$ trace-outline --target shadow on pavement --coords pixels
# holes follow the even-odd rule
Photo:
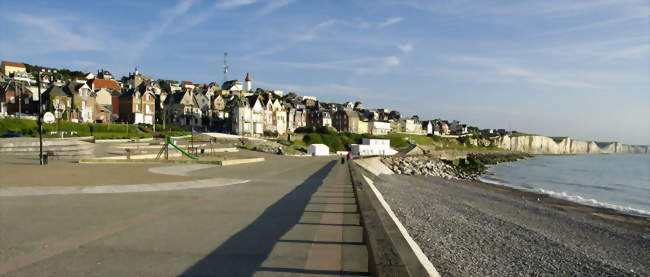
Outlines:
[[[207,256],[187,269],[180,276],[250,276],[259,270],[264,270],[260,266],[265,261],[272,250],[281,237],[300,221],[304,211],[312,196],[335,165],[337,161],[332,161],[309,177],[305,181],[268,208],[252,223],[231,237]]]

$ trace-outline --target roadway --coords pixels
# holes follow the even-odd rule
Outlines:
[[[362,229],[347,167],[330,158],[300,157],[287,157],[259,154],[268,159],[262,163],[223,167],[200,167],[188,173],[186,165],[180,173],[190,180],[215,178],[245,179],[249,182],[215,187],[169,191],[122,193],[0,197],[0,276],[295,276],[368,276],[366,247],[362,241]],[[108,165],[93,165],[92,170],[109,171],[115,179],[128,180],[138,169],[145,175],[157,171],[148,169],[162,165],[131,165],[127,175],[119,167]]]

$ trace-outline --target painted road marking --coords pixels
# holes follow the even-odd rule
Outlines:
[[[174,182],[153,184],[119,185],[93,186],[68,186],[46,187],[0,187],[0,197],[36,196],[47,195],[91,194],[125,193],[144,192],[168,191],[179,190],[218,187],[246,183],[251,180],[215,178],[192,181]]]

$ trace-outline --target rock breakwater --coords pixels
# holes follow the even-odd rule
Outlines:
[[[428,155],[408,156],[398,156],[382,157],[382,162],[396,174],[409,175],[435,176],[447,179],[453,179],[476,180],[487,171],[487,165],[514,161],[525,158],[530,157],[530,154],[515,152],[508,152],[500,153],[496,152],[484,153],[470,153],[464,158],[453,161]]]

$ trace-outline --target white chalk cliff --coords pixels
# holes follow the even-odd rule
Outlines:
[[[493,145],[499,148],[514,151],[526,152],[533,154],[603,154],[626,153],[639,153],[648,154],[648,146],[642,145],[627,145],[616,142],[600,142],[575,140],[568,137],[558,138],[553,138],[535,135],[511,136],[506,135],[493,140]]]

